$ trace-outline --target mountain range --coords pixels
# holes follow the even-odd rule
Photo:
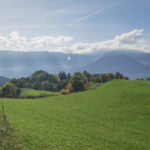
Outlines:
[[[20,52],[4,51],[0,51],[0,74],[1,76],[5,76],[10,78],[17,77],[24,77],[29,75],[33,73],[34,71],[42,69],[50,73],[57,73],[61,71],[69,72],[72,73],[80,71],[85,71],[85,70],[92,73],[104,73],[113,72],[111,73],[119,72],[123,73],[123,74],[128,76],[132,79],[139,78],[146,78],[149,74],[150,76],[150,53],[141,52],[137,51],[127,51],[119,50],[121,51],[116,50],[118,51],[114,51],[108,52],[104,51],[100,53],[88,54],[69,54],[50,52]]]
[[[83,71],[85,70],[92,73],[111,73],[120,72],[127,76],[128,76],[132,79],[139,78],[145,78],[150,75],[150,54],[143,53],[137,52],[117,51],[119,52],[115,51],[116,52],[111,52],[106,54],[97,60],[93,62],[86,65],[84,65],[75,69],[75,70],[79,71]]]
[[[0,86],[7,82],[9,79],[5,77],[0,76]]]

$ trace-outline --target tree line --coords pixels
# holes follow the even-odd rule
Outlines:
[[[41,70],[34,72],[32,75],[24,78],[20,78],[18,79],[14,78],[10,80],[0,88],[0,96],[9,97],[11,97],[19,95],[21,90],[19,89],[24,88],[29,88],[37,90],[43,90],[47,91],[58,92],[62,91],[62,93],[68,93],[72,91],[81,91],[86,89],[89,83],[104,83],[110,80],[117,79],[127,79],[128,81],[128,77],[126,77],[122,74],[118,72],[117,72],[114,74],[110,73],[100,74],[92,74],[86,71],[82,72],[77,72],[71,75],[70,73],[61,72],[58,74],[50,74],[45,71]]]

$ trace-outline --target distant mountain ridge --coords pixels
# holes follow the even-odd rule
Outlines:
[[[150,76],[150,62],[146,61],[148,63],[143,63],[143,61],[141,61],[145,58],[140,58],[139,56],[142,54],[142,57],[145,55],[147,56],[147,54],[143,53],[145,54],[142,53],[137,57],[137,55],[133,55],[133,53],[128,53],[122,52],[118,51],[120,52],[111,52],[104,55],[104,56],[97,60],[93,62],[75,69],[75,70],[82,71],[86,70],[87,71],[93,73],[105,73],[112,72],[110,73],[120,72],[128,76],[133,79],[140,77],[141,78],[146,78],[149,74]],[[148,53],[149,57],[150,60],[150,56]]]
[[[0,86],[7,82],[9,79],[5,77],[1,76],[0,77]]]
[[[37,70],[39,70],[41,69],[46,71],[50,73],[57,73],[61,71],[69,71],[71,68],[80,66],[81,65],[87,64],[90,62],[94,61],[99,58],[101,54],[98,55],[94,54],[89,55],[87,54],[69,54],[50,52],[12,52],[8,51],[4,52],[5,51],[0,51],[0,71],[1,75],[11,77],[9,78],[16,77],[22,77],[27,76],[31,74]],[[68,58],[69,56],[69,60]]]
[[[25,77],[31,74],[37,70],[41,69],[53,74],[62,71],[68,72],[72,73],[80,71],[88,71],[92,73],[105,73],[110,72],[114,73],[118,71],[128,76],[132,79],[138,78],[146,78],[149,74],[150,76],[150,53],[146,53],[137,51],[129,51],[131,50],[126,51],[120,50],[121,51],[116,50],[118,51],[104,51],[100,53],[88,54],[68,54],[52,52],[20,52],[4,51],[0,51],[0,73],[2,76],[6,76],[10,78],[17,77]]]

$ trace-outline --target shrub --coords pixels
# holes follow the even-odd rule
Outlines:
[[[2,87],[2,96],[9,97],[13,97],[19,95],[20,91],[15,85],[9,82],[5,83]]]
[[[61,90],[61,95],[66,95],[67,94],[65,89]]]
[[[144,78],[138,78],[135,80],[144,80]]]
[[[146,80],[150,81],[150,76],[146,78],[148,79]]]
[[[129,80],[129,77],[124,77],[125,80]]]

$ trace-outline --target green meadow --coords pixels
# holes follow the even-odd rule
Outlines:
[[[0,102],[4,104],[6,114],[9,121],[23,140],[26,148],[33,150],[149,150],[150,148],[150,82],[146,81],[135,81],[117,80],[113,80],[102,85],[92,90],[65,95],[53,96],[43,98],[29,99],[15,99],[1,98]],[[22,92],[22,96],[30,94],[27,88]],[[31,94],[37,94],[34,90]]]
[[[57,92],[43,91],[36,90],[27,88],[23,88],[22,87],[21,92],[19,96],[20,97],[32,97],[36,98],[37,97],[41,97],[54,96],[60,94]]]

